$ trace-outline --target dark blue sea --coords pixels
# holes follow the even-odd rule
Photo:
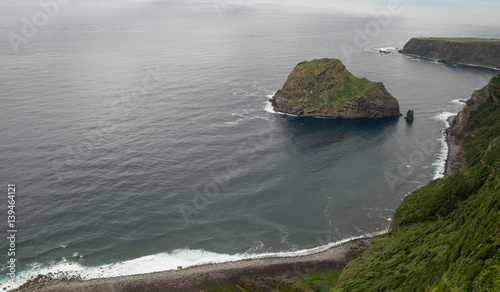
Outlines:
[[[391,216],[406,194],[442,176],[447,150],[442,131],[448,126],[446,119],[462,109],[463,101],[500,71],[472,66],[444,64],[397,53],[412,36],[500,37],[500,25],[497,20],[498,4],[477,5],[477,1],[414,3],[410,1],[312,1],[279,2],[253,1],[7,1],[0,2],[0,179],[2,184],[0,258],[0,288],[11,288],[40,273],[93,278],[146,273],[210,262],[219,262],[259,256],[281,256],[314,252],[350,239],[383,233],[389,228]],[[378,120],[334,120],[294,117],[273,112],[268,101],[283,84],[297,63],[318,58],[340,58],[353,75],[384,83],[389,92],[399,100],[402,114],[414,109],[416,121],[408,124],[403,118]],[[7,184],[16,184],[16,285],[9,284]],[[394,53],[379,54],[381,47]]]

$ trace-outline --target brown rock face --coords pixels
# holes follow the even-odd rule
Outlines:
[[[408,110],[407,114],[405,118],[408,121],[413,121],[414,119],[414,111],[412,110]]]
[[[453,121],[451,126],[450,133],[452,136],[456,136],[458,139],[462,139],[467,134],[467,130],[465,126],[470,117],[471,113],[478,110],[485,108],[495,103],[500,102],[500,74],[491,79],[487,85],[481,89],[474,92],[471,97],[466,103],[462,111],[458,113],[458,114]]]
[[[356,119],[361,118],[376,119],[397,117],[401,116],[398,102],[386,89],[383,83],[372,82],[364,78],[358,78],[349,73],[339,59],[322,59],[299,63],[289,76],[282,89],[277,92],[271,100],[274,109],[280,112],[309,117],[318,117],[340,119]]]
[[[443,63],[449,62],[483,66],[500,68],[500,40],[481,39],[461,38],[413,38],[407,42],[401,52],[407,54],[436,59]]]

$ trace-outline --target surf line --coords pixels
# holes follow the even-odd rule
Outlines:
[[[450,124],[446,121],[448,117],[455,115],[454,113],[444,112],[435,117],[440,121],[444,121],[447,126],[445,127],[438,127],[433,129],[431,137],[439,136],[441,138],[437,140],[429,138],[423,141],[415,140],[414,145],[415,149],[409,154],[408,159],[402,156],[398,157],[400,162],[396,173],[391,170],[385,171],[384,176],[389,187],[393,193],[399,186],[405,182],[407,178],[414,174],[416,167],[421,166],[430,156],[434,156],[438,147],[442,153],[438,158],[438,162],[433,163],[433,165],[439,165],[439,167],[434,175],[433,179],[441,178],[442,176],[441,165],[446,163],[445,159],[443,163],[441,156],[447,158],[448,147],[445,140],[446,130]]]

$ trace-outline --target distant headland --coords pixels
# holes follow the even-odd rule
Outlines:
[[[404,48],[400,52],[405,54],[409,54],[427,58],[436,59],[444,63],[457,63],[496,68],[500,68],[500,39],[470,38],[436,38],[432,37],[428,38],[421,37],[419,38],[413,38],[405,44]]]
[[[357,119],[361,118],[374,119],[397,117],[401,116],[398,101],[386,89],[383,83],[370,81],[365,78],[357,78],[347,70],[339,59],[325,59],[301,62],[294,69],[283,86],[273,97],[270,101],[274,109],[279,112],[308,117],[317,117],[339,119]]]

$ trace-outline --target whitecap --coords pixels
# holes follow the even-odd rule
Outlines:
[[[265,108],[264,106],[265,111],[269,112],[270,113],[277,113],[274,109],[271,103],[272,102],[266,101]]]
[[[463,106],[464,104],[465,106],[466,100],[462,99],[453,99],[455,100],[451,100],[450,103]]]
[[[446,134],[443,130],[440,140],[442,146],[440,151],[436,154],[437,161],[432,164],[435,168],[434,176],[433,179],[443,178],[446,168],[446,162],[449,150],[449,148],[446,139]],[[444,122],[446,126],[444,127],[449,128],[450,126],[448,119],[458,113],[446,112],[442,112],[435,116],[434,115],[434,119],[440,121]]]
[[[235,125],[233,124],[238,124],[238,123],[247,119],[249,120],[260,119],[268,121],[271,119],[269,117],[259,116],[254,116],[252,117],[246,118],[242,118],[238,119],[235,121],[228,121],[224,122],[224,124]]]
[[[223,123],[228,124],[232,125],[237,124],[241,121],[245,120],[243,119],[238,119],[238,120],[230,122],[228,121]]]
[[[260,116],[256,116],[252,118],[255,119],[260,119],[268,121],[271,119],[268,117]]]
[[[261,241],[254,241],[255,246],[254,246],[248,250],[248,251],[244,253],[246,254],[250,254],[255,252],[259,250],[262,250],[264,247],[264,243]]]
[[[285,231],[280,229],[280,234],[282,235],[281,242],[282,244],[285,243],[289,235],[289,232]]]
[[[382,235],[386,233],[387,229],[369,233],[358,236],[350,237],[343,240],[309,249],[301,250],[296,250],[292,246],[292,251],[275,253],[269,253],[261,254],[249,253],[230,255],[201,250],[179,249],[168,252],[145,256],[131,260],[95,267],[85,267],[79,263],[68,260],[60,261],[54,264],[41,266],[37,265],[26,271],[19,272],[17,282],[5,290],[9,291],[18,287],[41,274],[46,275],[50,274],[54,278],[62,278],[79,277],[84,280],[125,276],[158,272],[171,270],[175,270],[181,265],[183,268],[207,264],[230,262],[249,259],[275,258],[286,257],[296,257],[309,255],[325,251],[353,240]],[[263,247],[263,243],[257,245],[258,249]]]
[[[373,49],[377,51],[377,52],[390,54],[390,53],[394,54],[394,53],[398,52],[398,49],[394,47],[382,47],[380,48],[375,48]]]
[[[433,117],[435,119],[433,120],[442,121],[446,123],[446,127],[448,127],[451,125],[448,123],[448,119],[453,116],[456,115],[457,115],[457,113],[449,112],[445,111],[438,114]]]

